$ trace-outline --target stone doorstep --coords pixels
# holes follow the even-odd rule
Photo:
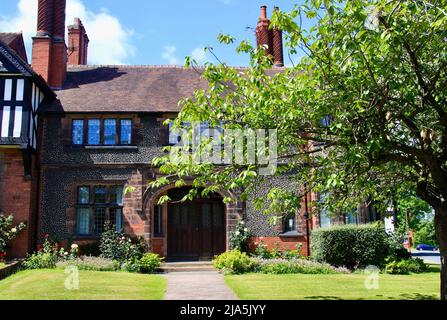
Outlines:
[[[158,271],[162,273],[181,272],[197,272],[216,271],[211,261],[200,261],[198,262],[170,262],[164,263]]]

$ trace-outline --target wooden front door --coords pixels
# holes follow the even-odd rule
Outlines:
[[[168,260],[210,260],[216,255],[225,251],[225,226],[224,207],[221,199],[201,199],[190,202],[180,203],[172,203],[168,205]]]

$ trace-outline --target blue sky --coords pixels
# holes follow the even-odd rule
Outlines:
[[[231,65],[248,65],[248,56],[236,54],[233,48],[217,44],[216,36],[221,32],[233,35],[239,40],[248,39],[255,43],[254,29],[258,19],[261,5],[267,5],[269,17],[275,4],[283,10],[291,10],[294,4],[302,1],[280,0],[195,0],[188,1],[173,0],[67,0],[67,23],[71,22],[74,16],[81,16],[91,40],[89,62],[96,64],[130,64],[135,65],[182,64],[186,55],[194,54],[200,61],[213,60],[211,56],[202,55],[202,47],[212,46],[219,57]],[[1,0],[2,4],[0,15],[0,31],[16,31],[23,30],[28,48],[30,44],[30,38],[35,32],[35,11],[37,0]]]

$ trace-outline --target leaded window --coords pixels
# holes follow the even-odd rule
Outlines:
[[[117,139],[117,134],[116,119],[105,119],[104,122],[104,144],[107,145],[113,145],[117,144],[116,137]]]
[[[130,119],[122,119],[121,122],[121,130],[120,141],[122,145],[126,145],[131,144],[132,128],[132,123]]]
[[[285,217],[283,223],[283,231],[285,232],[289,232],[296,231],[296,215],[294,214],[290,214]]]
[[[75,145],[81,145],[83,144],[84,130],[84,121],[82,120],[73,120],[72,125],[72,143]]]
[[[94,146],[97,145],[105,145],[109,146],[120,145],[130,145],[132,142],[132,119],[74,119],[72,122],[71,139],[73,145],[83,145],[85,144]],[[87,125],[87,130],[83,129]]]
[[[161,236],[163,233],[163,225],[162,206],[160,205],[155,205],[154,208],[154,235],[157,236]]]
[[[121,232],[123,224],[123,187],[112,185],[107,186],[103,185],[97,185],[95,186],[79,186],[77,189],[76,198],[76,211],[77,215],[76,220],[76,234],[82,236],[87,236],[92,235],[99,236],[104,230],[105,223],[108,222],[115,226],[116,232]]]
[[[89,119],[88,122],[88,144],[91,145],[99,145],[100,143],[100,120],[98,119]]]

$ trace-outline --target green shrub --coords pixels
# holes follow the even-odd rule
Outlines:
[[[266,244],[261,240],[256,247],[254,251],[254,256],[258,258],[267,259],[273,258],[272,253],[268,248]]]
[[[262,273],[269,274],[295,274],[299,273],[304,274],[333,274],[345,272],[350,272],[346,269],[340,268],[336,268],[328,264],[315,262],[301,259],[293,259],[289,260],[283,259],[256,259],[254,262],[256,266],[255,271]]]
[[[287,250],[282,252],[282,258],[289,260],[294,259],[300,259],[304,258],[301,253],[301,251],[295,250]]]
[[[164,259],[157,254],[151,253],[145,253],[138,263],[139,265],[139,272],[142,273],[152,273],[156,271],[161,265]]]
[[[55,264],[59,268],[65,268],[69,266],[76,266],[79,270],[98,271],[116,271],[120,269],[120,262],[109,259],[98,257],[88,256],[84,256],[79,258],[71,260],[60,261]]]
[[[248,256],[245,252],[243,253],[238,250],[231,250],[233,251],[228,251],[216,257],[214,261],[214,266],[218,269],[226,273],[230,273],[237,274],[252,271],[254,267],[254,263]]]
[[[57,257],[56,255],[52,253],[38,252],[28,256],[23,263],[23,266],[28,269],[49,269],[54,268],[56,267]]]
[[[313,231],[312,236],[312,255],[313,259],[319,262],[325,262],[335,266],[343,266],[352,269],[369,265],[383,266],[390,251],[385,230],[381,224],[367,224],[365,225],[346,225],[324,228]]]
[[[128,237],[121,233],[115,231],[115,227],[109,223],[105,223],[105,229],[101,236],[100,245],[100,257],[118,261],[121,263],[128,261],[134,261],[139,259],[142,257],[143,253],[141,245],[139,242],[137,244],[133,243],[131,238]]]
[[[50,237],[46,234],[44,242],[39,248],[38,252],[32,254],[27,256],[23,263],[23,266],[28,269],[36,269],[55,268],[59,253],[57,244],[53,244],[48,238]]]
[[[138,273],[140,268],[139,267],[138,260],[133,260],[135,261],[129,260],[121,264],[121,269],[128,272],[134,273]]]
[[[387,236],[388,256],[388,258],[399,260],[412,258],[411,257],[411,253],[403,246],[403,243],[404,235],[400,234],[397,232]]]
[[[428,266],[424,263],[422,259],[418,258],[410,258],[408,259],[404,259],[400,260],[390,259],[387,263],[385,269],[386,273],[393,274],[399,274],[420,273],[428,271]]]

